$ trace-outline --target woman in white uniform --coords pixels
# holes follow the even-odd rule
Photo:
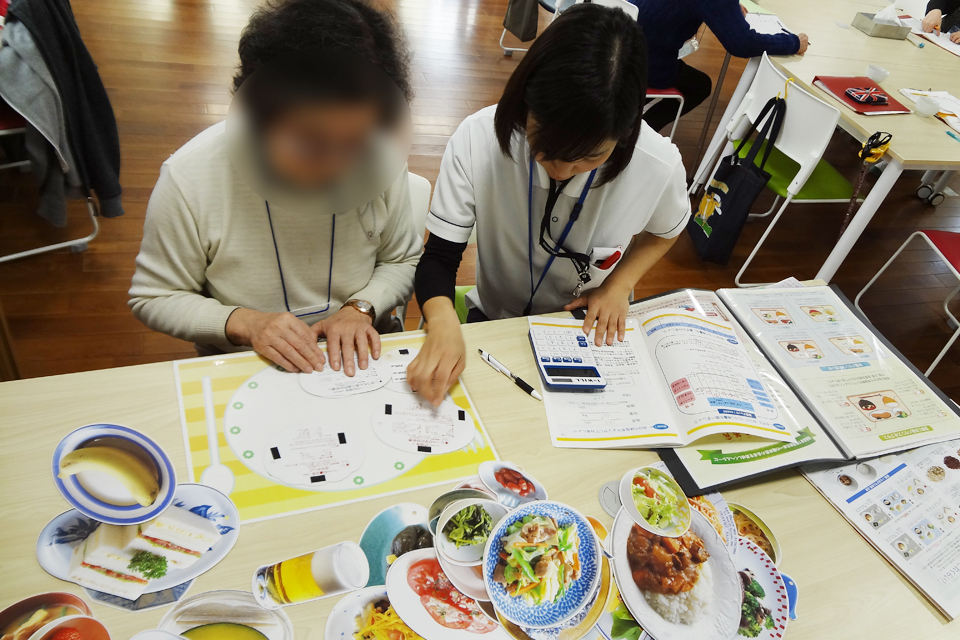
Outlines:
[[[469,322],[586,308],[585,333],[596,325],[596,344],[623,338],[630,294],[643,275],[669,250],[690,214],[682,159],[676,146],[641,122],[646,89],[646,43],[640,27],[624,11],[583,3],[565,12],[537,39],[509,80],[499,104],[470,115],[452,136],[445,151],[427,223],[430,236],[416,273],[415,291],[427,323],[428,339],[407,372],[411,387],[437,405],[465,367],[465,348],[453,302],[457,268],[474,226],[477,233],[477,288],[468,295]]]

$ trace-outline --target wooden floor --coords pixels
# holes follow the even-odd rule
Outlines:
[[[56,252],[0,265],[0,305],[5,311],[18,367],[23,378],[193,356],[191,345],[147,330],[128,312],[126,295],[140,242],[145,207],[163,160],[198,132],[223,118],[230,100],[229,83],[236,61],[236,42],[256,0],[76,0],[73,4],[78,24],[111,97],[121,136],[125,217],[102,221],[102,232],[85,253]],[[396,0],[395,7],[415,55],[415,142],[410,169],[434,181],[447,138],[466,115],[495,102],[522,53],[506,59],[497,46],[506,0]],[[881,330],[919,367],[925,368],[950,335],[940,303],[956,282],[929,250],[919,247],[906,253],[866,300],[867,312]],[[913,230],[920,228],[960,229],[960,199],[952,199],[937,208],[924,206],[913,195],[920,175],[906,172],[837,275],[836,281],[851,298]],[[768,282],[789,276],[811,278],[837,238],[843,206],[793,206],[756,261],[752,278]],[[0,253],[4,254],[85,235],[89,225],[81,205],[71,206],[69,229],[55,230],[34,215],[36,185],[32,175],[9,171],[0,176]],[[748,225],[729,267],[700,264],[686,236],[637,288],[641,296],[681,287],[726,288],[765,226],[762,222]],[[705,116],[705,105],[683,119],[675,138],[689,166]],[[932,376],[954,399],[960,399],[960,348],[958,344]],[[714,38],[707,33],[701,49],[687,60],[716,78],[724,54]],[[857,170],[854,154],[858,146],[840,131],[827,157],[852,177]],[[734,59],[717,113],[719,118],[744,64]],[[460,274],[461,284],[472,282],[474,257],[468,255]]]

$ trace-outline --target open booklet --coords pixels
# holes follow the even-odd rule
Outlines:
[[[697,439],[694,445],[659,452],[683,488],[692,494],[784,468],[819,461],[838,461],[875,456],[960,436],[960,418],[954,404],[911,366],[831,287],[794,288],[675,291],[632,303],[629,316],[638,319],[657,311],[674,310],[696,314],[706,319],[729,322],[757,372],[786,431],[792,435],[789,442],[773,441],[765,434],[728,431]],[[642,447],[651,445],[615,441],[599,447]],[[615,430],[623,425],[611,420],[606,429]]]
[[[788,442],[795,440],[797,424],[776,405],[776,385],[765,384],[772,370],[759,371],[740,337],[723,317],[711,317],[675,307],[658,309],[629,320],[624,341],[598,347],[590,344],[596,364],[606,381],[606,387],[598,391],[544,391],[544,401],[553,444],[557,447],[587,448],[680,447],[706,436],[732,432]],[[541,324],[579,328],[583,321],[530,317],[530,326]]]

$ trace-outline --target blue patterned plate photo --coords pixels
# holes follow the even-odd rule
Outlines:
[[[545,629],[559,626],[580,612],[594,597],[600,577],[600,550],[594,531],[585,517],[570,506],[546,500],[526,504],[512,511],[499,521],[490,535],[484,554],[483,567],[484,583],[495,609],[510,622],[529,629]],[[513,598],[503,585],[494,581],[493,576],[503,550],[503,539],[509,526],[529,515],[538,515],[553,518],[559,526],[575,525],[579,543],[578,551],[581,575],[556,602],[538,605],[529,605],[523,597]]]
[[[172,503],[177,486],[175,472],[168,456],[156,442],[139,432],[124,426],[109,424],[92,424],[78,428],[63,438],[54,450],[51,470],[56,487],[66,501],[79,512],[98,521],[118,525],[138,524],[156,517]],[[77,449],[93,440],[109,440],[119,448],[123,448],[154,465],[161,490],[153,504],[145,506],[136,503],[127,491],[113,477],[98,471],[87,471],[62,479],[58,477],[62,458]]]
[[[221,535],[221,539],[195,563],[187,568],[172,570],[162,578],[151,581],[144,594],[136,602],[87,589],[89,596],[105,604],[129,610],[139,610],[170,604],[180,599],[186,592],[193,579],[211,569],[223,559],[233,547],[239,535],[239,515],[232,501],[217,490],[198,484],[180,484],[171,505],[184,508],[215,523]],[[46,525],[38,537],[36,548],[37,559],[42,568],[51,575],[62,580],[69,581],[70,563],[73,549],[97,529],[100,523],[74,509],[57,516]]]

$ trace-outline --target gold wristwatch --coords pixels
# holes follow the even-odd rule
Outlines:
[[[371,320],[371,324],[375,323],[376,317],[376,311],[373,305],[369,302],[358,299],[350,299],[345,302],[341,308],[352,307],[361,313],[368,316]]]

